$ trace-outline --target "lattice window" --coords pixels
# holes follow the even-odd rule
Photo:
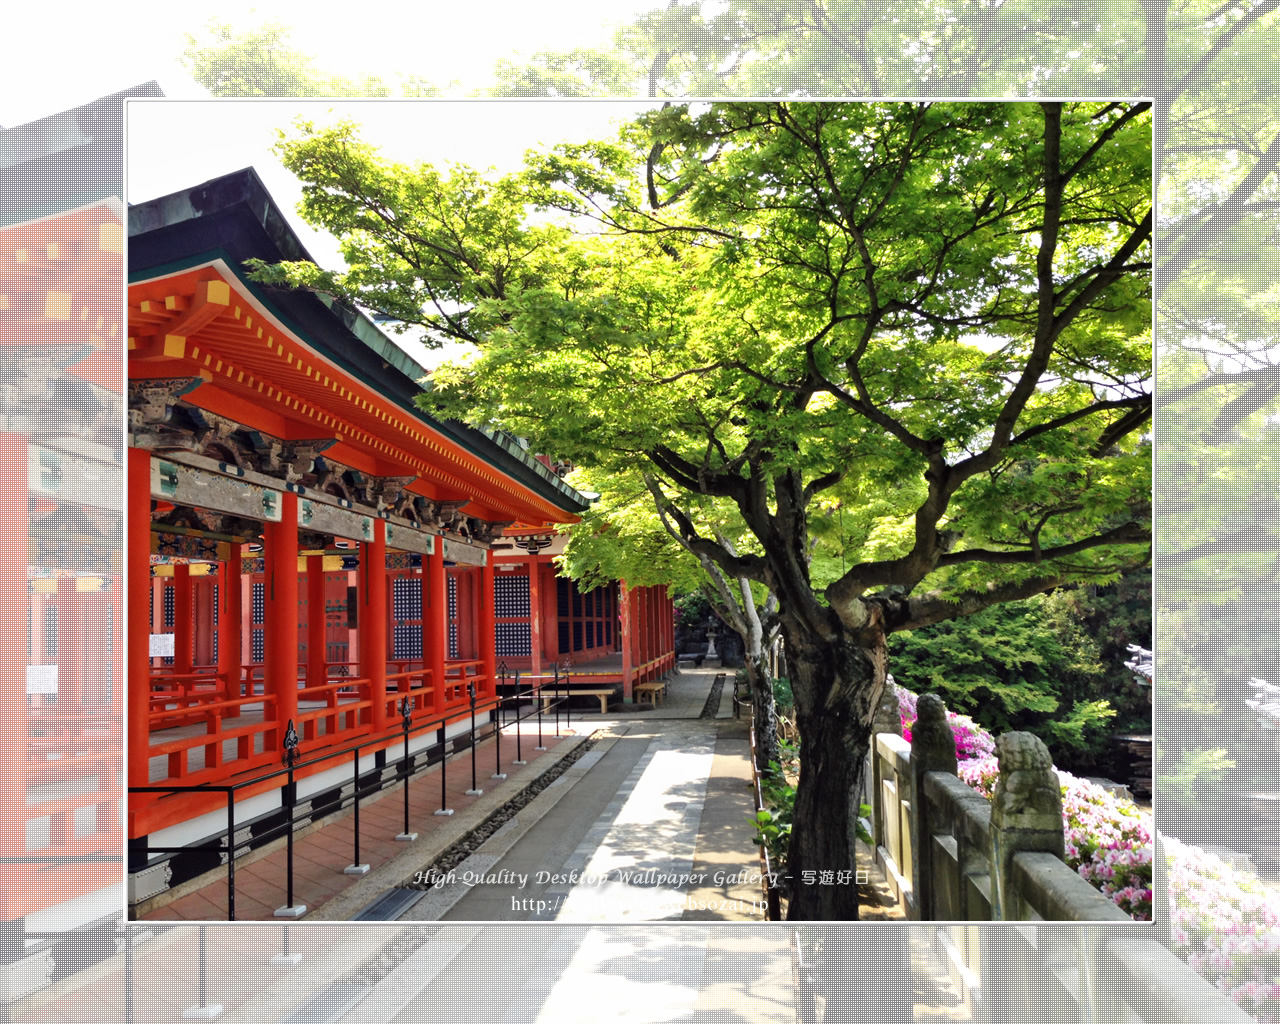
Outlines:
[[[458,658],[459,637],[457,617],[458,613],[458,599],[457,580],[454,575],[448,574],[447,581],[448,636],[448,654],[450,658]]]
[[[420,624],[396,624],[393,628],[393,651],[392,655],[394,659],[416,660],[422,658],[422,629]]]
[[[422,582],[420,576],[396,576],[392,584],[392,617],[394,621],[392,633],[392,657],[396,659],[415,660],[422,658]]]
[[[58,621],[58,607],[53,601],[46,601],[44,611],[44,651],[46,659],[56,658],[58,653],[58,639],[57,635]]]
[[[174,584],[169,583],[164,586],[162,593],[162,619],[164,628],[172,629],[175,625],[175,610],[176,596]]]
[[[219,625],[220,608],[219,607],[219,584],[215,583],[212,586],[213,614],[213,627],[216,629]]]
[[[529,618],[530,611],[529,577],[525,575],[505,574],[494,577],[494,602],[495,616],[500,619],[510,619]]]
[[[251,658],[254,663],[263,663],[265,656],[264,629],[254,629],[251,633]]]
[[[572,622],[573,634],[573,651],[576,652],[583,650],[583,623],[579,621]]]
[[[253,624],[263,624],[265,620],[265,584],[261,582],[253,582],[251,589],[251,608]]]
[[[501,622],[495,623],[495,652],[498,657],[526,657],[531,655],[531,636],[530,623],[526,620]]]
[[[393,579],[393,618],[399,622],[414,621],[421,621],[422,615],[421,581],[419,577],[400,577]]]

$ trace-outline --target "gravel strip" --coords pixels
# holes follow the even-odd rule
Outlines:
[[[435,887],[432,877],[449,872],[472,854],[496,832],[594,746],[598,733],[594,733],[559,761],[556,766],[545,773],[514,797],[495,810],[473,831],[449,847],[431,864],[396,886],[403,889],[429,890]]]

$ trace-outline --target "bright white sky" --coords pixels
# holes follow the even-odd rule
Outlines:
[[[519,169],[526,151],[568,140],[613,136],[615,124],[635,116],[646,105],[632,101],[416,101],[285,101],[281,100],[211,101],[134,100],[128,103],[126,146],[126,198],[131,204],[179,191],[240,168],[254,166],[317,262],[330,268],[342,265],[335,241],[310,229],[295,212],[302,188],[273,152],[278,130],[289,131],[298,116],[323,124],[347,118],[362,126],[361,137],[379,148],[387,158],[401,162],[462,163],[503,173]]]
[[[167,97],[187,98],[204,94],[177,64],[188,34],[198,35],[212,16],[241,30],[275,20],[290,28],[289,45],[314,59],[316,68],[348,76],[377,74],[394,89],[398,72],[444,85],[459,79],[465,92],[490,83],[493,64],[503,58],[518,62],[541,50],[568,50],[580,47],[609,49],[616,29],[644,11],[663,5],[657,0],[558,0],[554,3],[463,4],[450,0],[369,0],[335,8],[313,3],[229,0],[212,7],[176,4],[169,0],[134,0],[124,8],[117,4],[51,5],[24,3],[6,5],[0,56],[0,125],[10,128],[155,78]]]
[[[288,130],[300,115],[319,124],[346,119],[362,125],[361,138],[379,147],[386,157],[401,162],[464,163],[501,172],[519,169],[526,151],[566,140],[613,136],[615,124],[635,116],[646,105],[632,101],[367,100],[346,102],[281,100],[131,100],[126,107],[126,199],[132,204],[186,189],[243,167],[253,166],[316,262],[329,269],[343,266],[336,239],[310,228],[295,212],[301,197],[301,185],[280,163],[273,151],[279,129]],[[412,341],[405,346],[415,359],[428,364],[436,362]]]

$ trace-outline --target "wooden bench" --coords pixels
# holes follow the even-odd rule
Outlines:
[[[642,698],[647,697],[649,702],[657,706],[663,702],[667,686],[666,682],[650,682],[638,683],[633,687],[637,703],[641,702]]]
[[[552,689],[550,693],[544,689],[539,692],[544,702],[543,709],[545,713],[550,707],[552,702],[562,697],[583,696],[597,696],[600,700],[602,714],[606,714],[608,699],[616,693],[616,687],[607,688],[562,688],[558,690]]]

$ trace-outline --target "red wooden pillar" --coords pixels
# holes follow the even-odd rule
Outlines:
[[[0,520],[7,538],[0,546],[0,614],[8,627],[0,631],[0,808],[0,856],[21,858],[27,855],[26,838],[27,805],[26,790],[29,706],[26,691],[26,630],[28,600],[28,448],[25,436],[5,433],[0,434]],[[5,889],[20,885],[27,870],[11,862],[4,870]],[[0,919],[11,920],[15,914],[0,910]]]
[[[619,620],[624,700],[632,701],[635,661],[634,663],[633,637],[632,593],[624,582],[620,582]]]
[[[662,619],[663,655],[669,655],[673,649],[673,603],[669,593],[664,595],[662,607]]]
[[[552,664],[559,662],[558,586],[553,564],[541,563],[537,566],[543,593],[541,614],[546,625],[543,637],[543,651],[546,661]]]
[[[220,565],[218,595],[218,673],[224,683],[226,695],[232,698],[240,696],[242,641],[241,625],[242,595],[241,575],[242,563],[241,545],[233,542],[227,561]],[[224,710],[224,717],[239,717],[239,708]]]
[[[69,711],[83,703],[83,681],[80,670],[84,626],[81,620],[81,603],[76,588],[76,579],[72,577],[61,577],[56,580],[57,634],[57,655],[55,660],[58,667],[57,705]]]
[[[174,589],[174,655],[173,670],[175,674],[189,673],[192,669],[193,635],[193,586],[189,563],[182,562],[174,565],[173,585]]]
[[[447,582],[444,564],[442,539],[436,537],[434,553],[424,556],[424,582],[422,599],[424,664],[432,673],[434,711],[438,715],[443,713],[445,702],[445,663],[447,655],[447,617],[448,613]]]
[[[535,686],[542,670],[543,650],[543,619],[540,595],[542,591],[540,584],[539,565],[535,555],[531,555],[527,561],[529,581],[530,637],[531,674],[535,677]]]
[[[496,666],[496,624],[494,603],[495,571],[491,552],[484,552],[485,561],[479,572],[477,604],[477,620],[478,632],[477,639],[478,657],[482,664],[482,670],[485,676],[485,691],[490,695],[496,694],[497,679]]]
[[[117,720],[122,722],[126,705],[123,698],[125,687],[123,683],[125,668],[124,645],[121,641],[123,636],[122,598],[123,582],[122,577],[110,577],[106,582],[109,589],[109,623],[106,634],[111,653],[110,670],[110,703]]]
[[[212,665],[214,660],[212,656],[213,630],[213,588],[216,578],[193,575],[191,581],[193,626],[193,667]]]
[[[419,606],[420,649],[423,670],[432,670],[431,656],[429,652],[430,630],[428,613],[429,569],[430,556],[425,553],[421,555],[420,566],[417,572],[420,599]],[[428,707],[424,695],[418,698],[420,711],[425,711]],[[423,679],[423,686],[427,684]]]
[[[327,682],[326,631],[325,599],[326,585],[323,554],[312,554],[307,557],[306,567],[307,590],[307,658],[306,677],[308,686],[320,686]]]
[[[373,524],[373,540],[361,543],[358,576],[358,596],[360,607],[357,623],[360,677],[368,679],[372,703],[371,726],[374,734],[385,731],[387,720],[386,697],[386,673],[388,622],[386,556],[386,520],[375,518]]]
[[[150,675],[151,661],[149,650],[153,588],[150,566],[150,452],[145,449],[129,448],[127,465],[126,568],[127,606],[126,662],[128,782],[131,787],[149,785],[149,765],[147,753],[149,748]],[[142,804],[154,799],[153,795],[138,794],[138,799]]]
[[[298,603],[298,517],[296,492],[282,492],[280,496],[282,521],[264,523],[264,671],[266,678],[265,691],[275,697],[275,714],[279,727],[276,733],[276,750],[283,749],[284,729],[291,720],[297,725],[298,705],[297,667]]]

